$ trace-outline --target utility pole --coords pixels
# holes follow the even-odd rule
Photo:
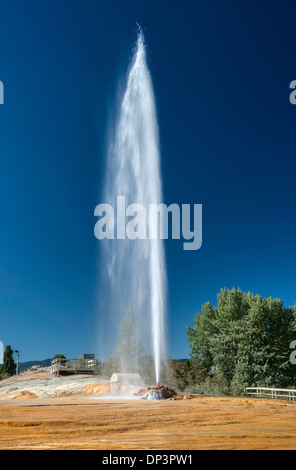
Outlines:
[[[20,351],[19,350],[15,350],[15,351],[17,354],[17,364],[16,371],[16,375],[18,375],[19,365],[19,355]]]

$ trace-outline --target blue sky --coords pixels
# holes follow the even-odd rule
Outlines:
[[[161,145],[164,203],[203,203],[203,247],[196,252],[183,251],[181,241],[166,241],[166,254],[169,294],[169,354],[176,358],[189,357],[185,326],[192,324],[203,303],[209,300],[215,303],[218,291],[224,287],[236,287],[266,296],[282,298],[287,306],[296,304],[295,284],[296,236],[295,142],[296,108],[289,101],[289,83],[296,78],[296,65],[294,57],[295,31],[293,2],[217,1],[147,1],[43,0],[0,1],[0,78],[5,88],[5,104],[0,106],[0,319],[0,341],[22,351],[20,360],[43,359],[60,352],[73,357],[98,350],[96,327],[98,320],[99,242],[94,236],[94,208],[100,201],[108,123],[113,110],[117,91],[127,69],[136,37],[136,24],[141,23],[146,37],[149,65],[156,95]]]

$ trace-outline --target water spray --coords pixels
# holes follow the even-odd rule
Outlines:
[[[120,98],[116,122],[111,130],[107,155],[107,165],[103,201],[115,207],[118,196],[124,196],[127,205],[136,204],[146,207],[150,204],[162,204],[162,183],[160,169],[160,158],[158,129],[156,108],[151,76],[148,68],[143,31],[139,28],[135,51],[130,65],[124,90]],[[159,383],[161,364],[166,356],[166,337],[165,326],[166,304],[166,277],[163,239],[136,239],[132,240],[122,235],[122,239],[101,240],[102,254],[102,279],[105,275],[103,290],[106,301],[102,309],[105,313],[104,333],[111,330],[111,340],[119,334],[114,330],[120,323],[126,308],[129,304],[136,313],[140,339],[146,348],[153,353],[156,383]],[[121,371],[127,371],[130,358],[123,355],[121,359]],[[149,226],[149,230],[157,231],[159,227]],[[109,330],[105,325],[110,322]]]

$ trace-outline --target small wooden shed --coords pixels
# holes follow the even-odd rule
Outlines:
[[[121,387],[130,385],[141,386],[142,384],[142,380],[139,374],[131,373],[113,373],[110,380],[111,386],[111,394],[115,395],[120,393]]]

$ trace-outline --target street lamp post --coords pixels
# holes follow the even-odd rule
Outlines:
[[[17,364],[16,371],[16,375],[18,375],[19,369],[19,355],[20,351],[19,350],[15,350],[15,351],[17,354]]]

